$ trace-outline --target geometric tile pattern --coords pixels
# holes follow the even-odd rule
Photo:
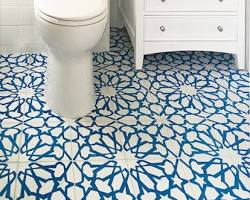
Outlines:
[[[94,54],[94,65],[96,96],[96,108],[86,117],[75,120],[64,119],[49,109],[44,93],[46,70],[48,58],[43,54],[0,55],[0,199],[84,199],[91,200],[95,199],[142,200],[174,199],[209,200],[250,199],[250,133],[249,106],[250,94],[249,73],[235,69],[233,56],[228,54],[205,52],[174,52],[146,56],[143,70],[138,71],[133,68],[133,50],[126,31],[112,28],[111,33],[111,52]]]

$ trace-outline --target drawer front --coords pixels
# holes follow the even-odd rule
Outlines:
[[[233,41],[237,40],[237,17],[233,16],[153,16],[149,17],[145,17],[145,22],[144,33],[145,41],[153,41],[176,40],[216,40]]]
[[[173,11],[237,11],[238,6],[238,0],[144,0],[145,2],[145,11]],[[244,0],[239,0],[239,1],[243,1]]]

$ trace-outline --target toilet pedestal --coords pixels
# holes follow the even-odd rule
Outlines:
[[[95,103],[94,76],[93,76],[92,51],[102,38],[107,22],[109,11],[108,0],[78,0],[73,2],[66,0],[34,0],[34,9],[39,29],[41,36],[48,48],[48,64],[46,90],[47,102],[51,109],[58,114],[66,118],[72,118],[74,119],[86,116],[94,109]]]
[[[61,52],[50,50],[49,49],[48,69],[47,67],[46,91],[47,101],[51,109],[58,114],[64,117],[69,118],[77,118],[85,116],[90,113],[93,109],[95,104],[95,95],[93,79],[93,75],[92,52],[84,52],[77,55],[73,55],[66,52]]]

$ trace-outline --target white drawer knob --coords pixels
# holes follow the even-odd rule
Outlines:
[[[223,32],[224,30],[222,26],[218,26],[217,28],[219,32]]]
[[[164,32],[166,31],[166,28],[163,26],[161,26],[160,29],[163,33]]]

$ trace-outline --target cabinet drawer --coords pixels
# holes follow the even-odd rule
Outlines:
[[[145,17],[145,24],[144,33],[145,41],[153,41],[176,40],[217,40],[232,41],[237,40],[237,17],[233,16],[153,16],[149,17]]]
[[[237,11],[238,6],[238,0],[144,0],[145,2],[145,11],[173,11]],[[244,0],[239,0],[239,1],[243,1]]]

